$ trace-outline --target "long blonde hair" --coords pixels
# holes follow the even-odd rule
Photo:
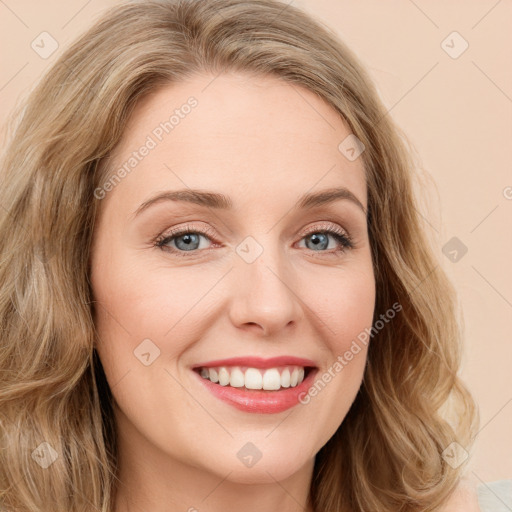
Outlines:
[[[462,466],[453,469],[442,453],[454,441],[468,450],[478,422],[475,404],[458,375],[462,337],[455,291],[435,257],[416,208],[413,185],[414,162],[406,138],[387,113],[370,78],[354,54],[326,27],[292,6],[273,0],[151,0],[125,3],[110,9],[55,62],[17,113],[9,132],[10,140],[1,161],[0,278],[1,347],[0,352],[0,495],[5,511],[113,511],[116,481],[117,451],[110,391],[94,347],[95,333],[89,270],[90,245],[99,203],[93,192],[105,179],[100,164],[120,140],[126,122],[137,101],[159,85],[182,81],[196,73],[234,71],[272,75],[314,91],[339,113],[366,148],[362,154],[368,189],[368,226],[377,286],[375,320],[396,301],[403,307],[388,326],[377,333],[368,348],[368,359],[362,386],[342,425],[316,456],[310,499],[316,511],[435,511],[445,502],[460,480]],[[449,404],[456,415],[449,419],[445,410]]]

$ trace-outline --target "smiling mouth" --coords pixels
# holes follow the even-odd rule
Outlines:
[[[304,380],[315,367],[289,365],[271,368],[262,369],[244,366],[234,366],[200,367],[193,370],[201,376],[201,377],[211,382],[220,386],[236,388],[246,391],[278,391],[282,389],[293,388],[301,384]]]

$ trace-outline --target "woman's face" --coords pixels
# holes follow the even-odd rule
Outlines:
[[[305,467],[311,469],[314,457],[341,424],[361,384],[367,353],[366,345],[353,341],[371,325],[375,302],[375,285],[366,220],[367,194],[362,158],[346,158],[338,146],[351,132],[335,111],[310,91],[274,78],[229,73],[219,76],[197,76],[184,83],[162,87],[138,104],[109,163],[116,176],[95,193],[101,202],[91,259],[98,351],[114,400],[122,460],[183,464],[235,482],[260,482],[285,479]],[[345,188],[337,197],[315,197],[319,192]],[[316,382],[317,392],[305,394]],[[300,383],[304,366],[306,379]]]

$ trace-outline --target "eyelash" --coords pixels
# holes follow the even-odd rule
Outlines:
[[[173,253],[181,257],[188,257],[192,254],[203,251],[198,249],[187,251],[182,251],[165,245],[174,239],[186,234],[200,234],[212,241],[213,235],[213,230],[209,228],[202,230],[192,228],[188,225],[183,228],[178,228],[158,237],[152,244],[164,251]],[[343,248],[332,251],[317,251],[309,250],[314,253],[318,252],[336,256],[337,253],[343,253],[347,250],[352,249],[354,246],[352,239],[349,234],[337,227],[322,227],[316,226],[303,234],[300,240],[312,234],[324,234],[331,235]],[[209,251],[209,249],[204,250]]]

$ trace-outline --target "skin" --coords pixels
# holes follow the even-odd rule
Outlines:
[[[375,304],[375,283],[365,213],[355,202],[343,199],[308,210],[292,209],[302,194],[344,185],[367,208],[366,181],[361,157],[351,162],[338,151],[338,144],[352,132],[336,112],[312,92],[272,77],[228,73],[216,77],[201,74],[183,83],[163,86],[139,102],[109,163],[117,170],[171,112],[194,96],[199,104],[102,199],[91,254],[91,280],[95,303],[96,347],[113,395],[119,442],[120,469],[115,512],[223,511],[233,509],[289,512],[305,510],[315,456],[342,423],[361,385],[367,354],[366,346],[308,403],[277,414],[257,414],[240,411],[211,395],[192,372],[191,365],[210,360],[248,355],[265,357],[294,355],[315,360],[322,376],[372,321]],[[232,212],[172,201],[156,203],[135,217],[136,208],[158,192],[184,188],[196,188],[223,193],[234,201]],[[183,238],[167,243],[174,253],[155,247],[152,240],[174,228],[188,227],[191,234],[207,228],[211,231],[192,252],[183,249]],[[354,248],[346,249],[329,234],[327,247],[315,248],[310,235],[335,227],[350,235]],[[250,265],[235,250],[250,235],[264,250]],[[147,367],[133,353],[144,339],[150,339],[161,352]],[[246,468],[236,454],[249,441],[263,454],[255,465]]]
[[[479,506],[477,488],[477,482],[468,475],[464,475],[455,491],[450,497],[448,501],[441,510],[441,512],[481,512],[481,508]]]

